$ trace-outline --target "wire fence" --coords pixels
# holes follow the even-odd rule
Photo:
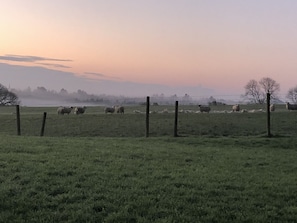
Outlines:
[[[272,113],[267,110],[267,104],[261,105],[240,105],[240,111],[232,111],[231,105],[211,105],[209,113],[201,112],[197,105],[179,105],[177,100],[175,105],[154,105],[149,101],[148,105],[130,106],[125,106],[125,114],[105,114],[103,106],[98,106],[88,107],[85,114],[81,115],[58,115],[55,107],[40,107],[36,108],[28,107],[19,107],[19,115],[16,107],[0,107],[0,121],[1,125],[0,134],[31,136],[68,137],[135,137],[182,136],[232,137],[241,136],[285,136],[292,137],[297,135],[297,111],[288,111],[284,104],[275,105],[275,109]],[[269,123],[268,120],[268,112],[269,114]]]

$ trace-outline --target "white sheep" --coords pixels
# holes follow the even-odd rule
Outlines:
[[[198,105],[200,109],[200,112],[205,112],[209,113],[211,109],[209,106],[206,106]]]
[[[110,113],[114,113],[115,111],[115,106],[111,107],[105,107],[105,108],[104,110],[105,114]]]
[[[289,110],[297,110],[297,104],[290,104],[288,101],[286,104],[286,108]]]
[[[80,115],[78,114],[84,114],[87,107],[85,106],[81,107],[75,107],[74,110],[74,114]]]
[[[270,104],[269,111],[270,109],[270,113],[271,112],[275,111],[275,105],[274,104]]]
[[[239,104],[236,104],[232,106],[232,112],[236,112],[240,111],[240,107]]]
[[[73,108],[74,107],[65,107],[61,106],[57,109],[57,113],[60,115],[68,114],[68,116],[71,112]]]
[[[124,107],[122,106],[116,106],[115,109],[116,113],[124,114]]]

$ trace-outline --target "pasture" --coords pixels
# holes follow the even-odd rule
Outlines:
[[[0,107],[0,222],[146,222],[293,222],[297,220],[296,169],[297,146],[296,129],[297,113],[287,111],[281,107],[271,114],[272,138],[266,137],[266,113],[224,113],[216,112],[208,114],[186,113],[179,113],[178,133],[182,137],[173,137],[174,113],[158,113],[150,114],[150,137],[144,137],[145,129],[145,115],[132,113],[135,110],[145,111],[145,107],[126,107],[124,115],[116,114],[104,114],[104,107],[89,107],[84,115],[70,115],[58,116],[55,108],[37,108],[21,107],[21,136],[16,135],[15,107]],[[45,136],[39,137],[41,127],[43,112],[47,112]],[[161,111],[174,109],[158,105],[158,108],[150,107]],[[193,106],[179,108],[196,110]],[[223,111],[231,106],[217,108]]]
[[[104,114],[104,107],[96,106],[92,107],[88,107],[85,114],[81,115],[57,115],[57,107],[20,107],[21,125],[21,135],[28,136],[39,136],[41,132],[43,113],[46,112],[47,116],[44,135],[54,137],[64,136],[77,137],[141,137],[145,136],[146,125],[145,106],[131,106],[125,108],[125,114]],[[179,106],[179,111],[190,111],[189,113],[181,112],[178,115],[178,134],[181,136],[198,136],[219,137],[223,136],[227,137],[246,136],[261,136],[267,134],[267,116],[265,110],[265,105],[261,106],[257,105],[246,105],[240,108],[256,112],[236,113],[232,113],[230,104],[225,106],[213,106],[210,113],[195,113],[199,110],[197,106]],[[166,136],[173,136],[174,130],[174,106],[151,106],[150,123],[149,135],[153,137]],[[277,105],[276,111],[271,113],[271,133],[276,136],[297,136],[297,111],[289,111],[285,109],[285,105]],[[17,134],[15,107],[0,107],[0,120],[1,126],[0,133],[4,134],[13,135]],[[134,113],[135,109],[142,113]],[[258,111],[262,108],[262,112]],[[161,111],[169,111],[164,113]]]
[[[296,138],[239,137],[235,138],[180,137],[176,138],[170,137],[139,138],[55,137],[5,136],[0,135],[0,222],[229,222],[294,222],[297,218],[297,202],[296,187],[297,183]]]

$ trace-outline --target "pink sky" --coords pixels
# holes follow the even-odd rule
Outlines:
[[[4,63],[53,68],[52,64],[56,64],[55,69],[71,72],[78,76],[86,76],[90,78],[101,78],[113,80],[177,86],[201,86],[216,89],[224,94],[233,90],[234,94],[242,94],[244,85],[251,79],[258,80],[263,77],[270,77],[280,83],[282,95],[286,93],[289,88],[297,86],[296,76],[297,72],[297,12],[297,0],[251,0],[247,1],[231,0],[123,0],[67,0],[63,1],[53,0],[49,1],[43,0],[2,0],[1,4],[0,25],[1,29],[0,42],[0,56],[12,55],[35,56],[61,60],[41,62],[19,62],[8,60],[0,60]]]

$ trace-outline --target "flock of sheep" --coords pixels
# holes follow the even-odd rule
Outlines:
[[[72,111],[74,111],[73,113],[77,115],[82,114],[84,114],[87,107],[86,106],[80,107],[69,107],[59,106],[57,110],[58,115],[62,115],[67,114],[69,115]],[[122,106],[114,106],[112,107],[105,107],[104,111],[107,115],[107,113],[112,113],[116,112],[117,113],[124,114],[124,107]]]
[[[240,105],[238,104],[232,106],[232,112],[249,112],[245,109],[240,110]],[[288,101],[286,104],[286,109],[289,110],[297,110],[297,104],[290,104]],[[210,108],[209,106],[205,106],[199,105],[200,111],[201,112],[205,112],[209,113],[211,109]],[[274,112],[275,110],[275,104],[271,104],[269,108],[270,112]],[[254,112],[257,110],[251,110],[250,112]],[[259,109],[258,111],[263,111],[263,109]]]
[[[239,104],[236,104],[231,106],[231,110],[226,110],[212,111],[214,113],[233,113],[235,112],[248,113],[265,112],[265,109],[255,109],[249,110],[245,109],[241,109]],[[212,110],[210,106],[202,105],[198,105],[199,109],[198,111],[190,110],[179,110],[179,113],[208,113]],[[285,107],[289,110],[297,110],[297,105],[295,105],[287,103]],[[162,111],[154,112],[156,111],[149,112],[152,113],[173,113],[174,111],[171,112],[166,109],[165,109]],[[274,112],[276,108],[275,109],[275,104],[271,104],[269,110],[271,111],[269,112]],[[134,110],[134,113],[143,113],[138,110]]]
[[[77,115],[82,114],[85,112],[86,108],[86,106],[80,107],[68,107],[60,106],[59,108],[58,106],[57,113],[60,115],[68,114],[69,115],[72,111],[73,109],[75,115],[76,113]]]
[[[256,110],[254,109],[249,111],[245,109],[240,110],[240,105],[238,104],[236,104],[232,106],[232,111],[230,112],[251,112],[253,113],[257,111],[262,112],[263,112],[263,109]],[[200,110],[201,114],[202,112],[206,112],[209,113],[211,109],[209,106],[205,106],[199,105]],[[271,112],[275,111],[275,105],[273,104],[271,104],[269,109],[270,111]],[[296,109],[291,109],[293,110],[297,110],[297,106],[296,105]],[[227,112],[226,110],[225,112]]]
[[[80,107],[64,107],[62,106],[57,109],[57,113],[60,115],[69,114],[73,111],[73,113],[78,115],[80,114],[84,114],[87,107],[86,106]],[[257,112],[261,112],[265,111],[262,109],[254,110],[256,109],[251,110],[241,109],[239,104],[236,104],[232,106],[232,110],[230,111],[219,111],[224,113],[233,112],[250,112],[252,113]],[[105,107],[104,110],[105,114],[110,113],[115,113],[124,114],[124,107],[122,106],[113,106],[111,107]],[[209,113],[211,110],[210,106],[200,105],[198,105],[199,109],[198,113]],[[297,104],[291,104],[287,102],[286,105],[286,109],[289,110],[297,110]],[[269,111],[271,112],[275,111],[275,105],[271,103]],[[183,113],[193,113],[193,111],[191,110],[181,110],[178,112]],[[169,113],[170,112],[166,109],[162,110],[164,111],[159,111],[158,113]],[[134,113],[142,113],[142,112],[138,110],[134,110]],[[153,111],[149,113],[157,113]]]

